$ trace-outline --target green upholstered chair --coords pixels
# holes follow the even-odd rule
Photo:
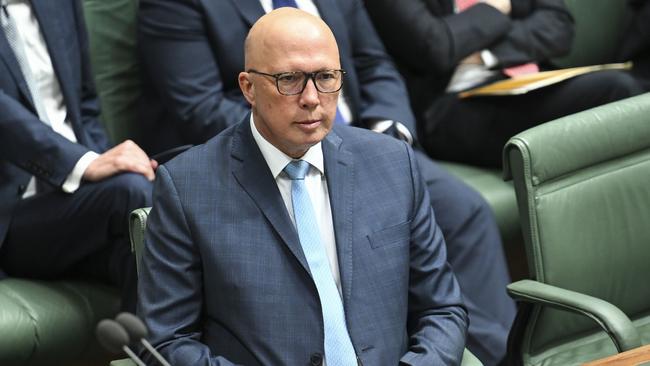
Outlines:
[[[129,224],[131,247],[136,256],[136,261],[138,272],[140,271],[140,265],[144,242],[144,238],[146,227],[147,219],[151,209],[150,207],[135,209],[131,214],[129,220]]]
[[[504,149],[505,174],[513,177],[524,235],[531,280],[522,280],[508,286],[509,295],[523,303],[510,336],[509,356],[525,365],[575,365],[650,343],[650,183],[650,92],[555,120],[523,132],[511,138]]]
[[[514,190],[511,182],[507,182],[503,180],[501,171],[452,162],[444,161],[436,161],[445,169],[481,194],[491,208],[495,216],[503,242],[504,249],[511,275],[513,279],[520,279],[525,277],[528,271],[526,267],[525,254],[523,250],[523,240]]]
[[[626,18],[630,15],[625,0],[564,0],[575,21],[575,36],[572,48],[568,55],[555,59],[553,63],[558,67],[573,67],[614,62],[619,40],[625,28]]]
[[[93,335],[96,323],[103,318],[114,317],[119,307],[119,297],[116,289],[94,283],[82,281],[39,281],[11,278],[0,281],[0,365],[105,365],[110,359],[109,355],[101,350]]]

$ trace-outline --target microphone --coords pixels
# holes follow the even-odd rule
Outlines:
[[[133,361],[139,366],[147,366],[128,346],[130,339],[128,333],[120,324],[113,320],[105,319],[98,323],[96,330],[96,336],[103,347],[113,353],[118,353],[123,350],[129,357]]]
[[[162,366],[172,366],[165,359],[145,338],[147,337],[148,333],[146,326],[140,318],[130,313],[122,312],[116,316],[115,320],[125,329],[129,336],[133,339],[139,340],[142,344],[158,361]]]

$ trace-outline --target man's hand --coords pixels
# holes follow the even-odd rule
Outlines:
[[[460,61],[460,64],[467,64],[484,65],[483,60],[481,57],[481,53],[479,52],[474,52],[474,53],[466,57]]]
[[[481,1],[485,3],[492,6],[504,14],[509,15],[511,11],[511,0],[483,0]]]
[[[99,181],[122,172],[131,172],[144,175],[148,180],[153,181],[155,177],[154,171],[158,165],[156,161],[149,158],[145,152],[136,144],[132,140],[127,140],[100,155],[88,166],[84,173],[83,178],[88,181]]]

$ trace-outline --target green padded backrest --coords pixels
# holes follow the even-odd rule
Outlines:
[[[562,68],[597,64],[614,62],[617,48],[624,29],[629,11],[626,5],[627,0],[564,0],[575,20],[575,36],[571,51],[568,55],[553,60],[553,64]]]
[[[633,319],[650,311],[650,288],[647,284],[650,271],[650,93],[599,107],[543,124],[513,137],[505,147],[505,169],[512,172],[526,243],[526,250],[532,278],[542,282],[594,296],[613,303]],[[596,324],[584,317],[547,308],[535,308],[531,316],[523,345],[525,353],[533,355],[555,344],[565,342],[583,333],[596,330]]]
[[[144,243],[144,238],[147,220],[151,207],[135,209],[130,215],[129,224],[130,239],[132,252],[134,252],[136,256],[136,262],[138,273],[140,269],[140,264]]]
[[[90,55],[96,86],[102,109],[101,118],[113,142],[118,143],[128,138],[133,138],[137,136],[137,114],[138,102],[141,92],[141,82],[136,50],[136,17],[138,4],[137,0],[83,0],[85,18],[89,36]]]

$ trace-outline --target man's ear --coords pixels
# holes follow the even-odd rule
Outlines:
[[[254,94],[254,85],[250,79],[252,75],[246,72],[240,72],[238,76],[238,80],[240,88],[244,96],[251,106],[253,106],[255,101]]]

